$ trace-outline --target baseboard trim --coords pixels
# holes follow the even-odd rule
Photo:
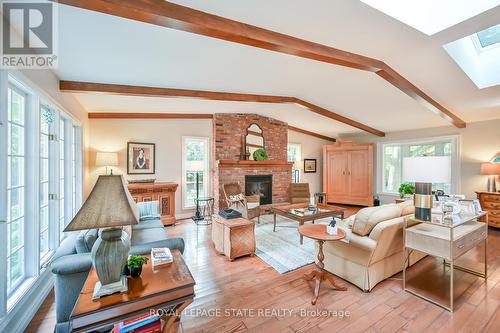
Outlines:
[[[54,278],[50,269],[46,269],[36,280],[30,288],[30,291],[25,294],[22,298],[0,322],[0,332],[4,332],[23,333],[52,289],[54,284]]]

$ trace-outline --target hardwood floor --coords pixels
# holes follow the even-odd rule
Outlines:
[[[380,283],[369,294],[341,279],[337,279],[340,285],[347,286],[348,291],[340,292],[329,289],[325,283],[322,287],[316,307],[311,305],[313,283],[304,281],[303,275],[314,267],[309,265],[285,274],[280,274],[257,257],[243,257],[231,262],[224,256],[216,254],[210,240],[210,227],[195,225],[191,220],[185,220],[167,229],[168,236],[181,236],[186,242],[185,259],[196,281],[196,297],[194,303],[188,307],[182,318],[183,332],[224,333],[247,332],[411,332],[500,332],[500,230],[489,228],[488,259],[488,281],[456,270],[454,281],[457,293],[455,313],[450,313],[430,303],[403,291],[401,285],[401,273]],[[447,289],[442,285],[450,270],[440,261],[427,257],[412,268],[412,276],[418,275],[420,281],[426,281],[437,292]],[[50,294],[25,332],[52,332],[55,320],[54,294]],[[476,265],[483,259],[481,246],[467,254],[466,261]]]

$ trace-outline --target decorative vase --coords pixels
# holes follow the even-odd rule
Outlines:
[[[128,290],[127,283],[127,278],[123,274],[123,269],[127,262],[130,246],[130,239],[127,233],[123,232],[121,228],[108,228],[103,230],[93,246],[91,254],[92,262],[99,280],[94,289],[93,300],[116,292],[125,292]]]
[[[134,267],[130,269],[130,274],[133,278],[137,278],[140,277],[140,276],[142,272],[142,265],[138,267]]]

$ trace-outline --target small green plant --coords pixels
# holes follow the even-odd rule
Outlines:
[[[128,260],[127,264],[128,268],[132,270],[132,269],[137,268],[141,268],[144,263],[145,265],[148,261],[148,258],[141,256],[132,255]]]
[[[413,195],[415,192],[415,185],[412,183],[402,183],[399,188],[398,192],[399,192],[401,198],[402,198],[406,195]]]
[[[253,156],[254,160],[261,161],[267,160],[268,159],[268,155],[265,149],[261,148],[259,148],[253,152]]]

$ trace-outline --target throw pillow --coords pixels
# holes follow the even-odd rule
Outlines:
[[[149,220],[156,219],[160,218],[160,214],[159,201],[146,201],[144,202],[140,202],[137,204],[139,211],[139,222]]]

